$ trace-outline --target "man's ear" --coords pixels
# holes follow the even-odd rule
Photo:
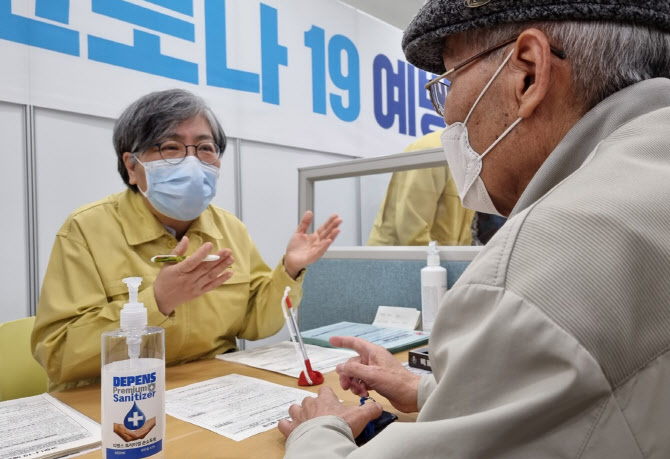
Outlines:
[[[552,56],[549,40],[544,33],[537,29],[531,29],[523,31],[516,42],[514,54],[511,60],[511,64],[514,69],[515,95],[519,104],[518,117],[529,118],[546,97],[549,90],[551,76]]]
[[[129,183],[132,185],[136,185],[137,183],[135,171],[135,167],[137,166],[137,162],[133,156],[130,152],[125,152],[122,157],[125,166],[128,173],[129,179]]]

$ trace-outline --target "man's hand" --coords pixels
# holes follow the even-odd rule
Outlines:
[[[417,405],[418,391],[420,376],[410,372],[384,348],[370,343],[360,338],[335,336],[330,338],[330,343],[336,347],[343,347],[355,350],[359,355],[337,366],[336,370],[339,375],[341,387],[346,390],[350,389],[355,394],[361,396],[368,396],[368,390],[374,390],[388,399],[393,406],[400,411],[407,413],[418,411]]]
[[[309,397],[304,399],[301,406],[294,404],[289,408],[289,413],[291,420],[281,420],[278,425],[278,429],[286,438],[290,435],[294,429],[304,422],[317,417],[331,415],[338,416],[348,423],[355,439],[363,430],[369,421],[375,419],[381,415],[383,410],[380,404],[370,401],[361,406],[351,407],[345,407],[338,399],[330,387],[324,386],[320,388],[317,398]]]
[[[307,211],[303,216],[298,228],[289,241],[284,259],[284,266],[288,274],[294,279],[296,278],[302,269],[315,262],[322,256],[340,232],[339,226],[343,220],[336,215],[333,215],[320,227],[314,232],[308,235],[306,232],[313,219],[313,212]]]
[[[232,271],[224,271],[235,262],[230,249],[222,249],[215,253],[221,258],[215,262],[203,262],[204,258],[209,254],[213,247],[210,242],[206,242],[184,261],[173,264],[167,264],[162,268],[154,282],[153,289],[158,308],[165,316],[169,315],[180,305],[218,287],[232,277]],[[188,247],[188,239],[185,235],[171,254],[184,255]]]

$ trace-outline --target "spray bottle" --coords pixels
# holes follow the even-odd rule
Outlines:
[[[440,266],[439,250],[436,241],[431,241],[428,247],[427,266],[421,269],[421,291],[422,313],[422,323],[424,331],[431,331],[436,314],[442,298],[447,290],[447,271],[444,267]]]
[[[101,373],[102,397],[102,450],[104,458],[126,457],[130,458],[163,457],[163,442],[165,431],[165,338],[164,329],[157,327],[147,327],[147,311],[143,304],[138,302],[138,290],[143,278],[131,277],[122,280],[128,285],[129,299],[120,313],[120,329],[102,333],[102,369]]]

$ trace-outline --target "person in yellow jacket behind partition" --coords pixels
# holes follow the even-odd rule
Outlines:
[[[118,159],[118,170],[128,189],[78,209],[70,215],[57,234],[44,280],[31,342],[34,357],[48,372],[51,391],[93,382],[100,376],[101,332],[119,328],[120,311],[129,298],[122,278],[133,276],[143,277],[138,298],[148,310],[148,324],[166,329],[166,363],[170,365],[211,357],[237,348],[235,338],[258,339],[270,336],[280,330],[284,322],[279,304],[286,285],[290,286],[292,304],[298,304],[302,294],[301,286],[305,267],[319,259],[339,233],[340,218],[334,215],[314,233],[306,234],[313,215],[307,212],[289,242],[282,260],[273,271],[263,261],[244,224],[228,212],[209,204],[215,193],[221,160],[226,144],[226,138],[218,120],[202,99],[184,90],[167,90],[146,95],[128,107],[115,124],[113,139]],[[182,262],[165,264],[151,263],[152,256],[168,253],[189,256]],[[218,262],[202,262],[211,253],[220,256]]]
[[[368,240],[367,245],[406,246],[428,245],[434,239],[440,245],[471,245],[473,240],[471,228],[475,212],[462,206],[455,184],[447,166],[403,171],[393,173],[385,196],[380,207]],[[406,152],[441,147],[440,135],[442,131],[436,131],[422,137],[407,147]]]

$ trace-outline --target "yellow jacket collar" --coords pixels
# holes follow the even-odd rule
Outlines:
[[[136,193],[129,189],[127,189],[119,195],[119,213],[125,236],[129,245],[137,245],[157,239],[165,235],[167,231],[165,228],[151,212],[145,203],[140,193]],[[203,233],[214,239],[221,239],[223,236],[215,224],[210,206],[190,225],[189,231]]]

